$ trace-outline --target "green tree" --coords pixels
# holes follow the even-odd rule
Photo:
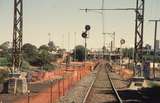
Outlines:
[[[134,48],[129,48],[128,53],[128,55],[130,58],[131,59],[135,58],[133,57],[134,55],[133,56],[134,52]]]
[[[0,45],[0,46],[1,52],[0,50],[0,55],[1,57],[5,57],[9,55],[9,42],[8,41],[3,43]]]
[[[54,41],[50,41],[48,44],[48,47],[50,52],[55,51],[56,51],[56,47],[54,43],[52,42]]]
[[[44,50],[49,51],[49,47],[46,45],[41,45],[39,48],[39,50]]]
[[[30,65],[27,61],[23,60],[22,65],[22,69],[29,69],[30,67]]]
[[[64,53],[66,50],[64,49],[58,49],[57,52],[59,54],[59,58],[62,58]]]
[[[85,57],[85,47],[81,45],[79,45],[75,47],[73,51],[73,54],[76,54],[76,59],[79,61],[84,61]]]
[[[54,67],[51,63],[51,61],[52,61],[54,57],[53,54],[49,53],[48,51],[43,49],[44,50],[40,50],[39,53],[39,61],[37,62],[39,62],[41,67],[42,67],[43,70],[49,70],[54,69]]]
[[[24,44],[22,48],[23,52],[23,56],[24,60],[28,62],[33,65],[37,65],[37,62],[39,58],[38,51],[37,47],[31,44],[27,43],[25,44]]]
[[[12,65],[11,54],[12,49],[10,48],[9,47],[10,43],[8,41],[3,43],[0,45],[1,52],[0,50],[0,57],[1,57],[0,61],[0,65],[3,66],[11,66]]]
[[[132,48],[123,48],[122,51],[123,57],[130,57],[128,58],[133,59],[133,53],[134,49]]]
[[[7,41],[3,43],[0,45],[0,48],[4,50],[9,48],[9,42]]]
[[[50,62],[50,56],[48,51],[46,50],[40,50],[39,52],[40,62],[42,65],[47,64]]]

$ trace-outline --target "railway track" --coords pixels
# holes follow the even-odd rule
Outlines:
[[[123,103],[159,103],[159,98],[160,88],[146,88],[136,91],[138,90],[132,90],[128,89],[129,82],[124,80],[118,75],[114,72],[110,70],[112,70],[110,65],[103,63],[98,64],[95,69],[91,74],[84,78],[79,82],[75,88],[68,93],[65,97],[61,98],[60,102],[57,103]],[[118,94],[117,92],[118,89]],[[113,84],[112,82],[113,80]],[[120,98],[119,96],[120,94]]]
[[[122,102],[121,98],[120,98],[118,93],[112,81],[112,79],[109,74],[110,65],[105,63],[101,64],[100,63],[100,67],[98,71],[97,69],[97,73],[95,78],[88,90],[88,91],[83,101],[83,103],[122,103]]]

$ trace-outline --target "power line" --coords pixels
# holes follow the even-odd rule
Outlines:
[[[85,10],[85,12],[91,11],[95,11],[98,10],[96,11],[102,10],[100,11],[108,10],[112,10],[110,11],[116,10],[120,10],[118,11],[125,10],[123,11],[129,10],[133,11],[134,9],[136,11],[138,9],[134,8],[120,8],[108,9],[103,9],[105,8],[99,9],[91,9],[85,8],[87,9],[79,9],[81,10]]]

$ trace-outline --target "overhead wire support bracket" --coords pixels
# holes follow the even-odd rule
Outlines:
[[[87,9],[81,9],[79,10],[84,10],[86,12],[90,11],[94,10],[92,11],[98,10],[96,11],[103,10],[101,11],[105,10],[103,11],[108,10],[115,11],[113,10],[117,11],[117,10],[121,11],[125,10],[124,11],[128,10],[128,11],[132,10],[131,11],[143,10],[142,9],[130,8],[120,8],[108,9],[91,9],[85,8]]]

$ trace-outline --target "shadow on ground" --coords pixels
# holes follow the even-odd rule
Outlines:
[[[159,100],[160,102],[160,87],[154,87],[152,88],[144,88],[140,90],[136,91],[137,90],[124,90],[118,91],[118,92],[120,96],[124,102],[125,103],[160,103]]]

